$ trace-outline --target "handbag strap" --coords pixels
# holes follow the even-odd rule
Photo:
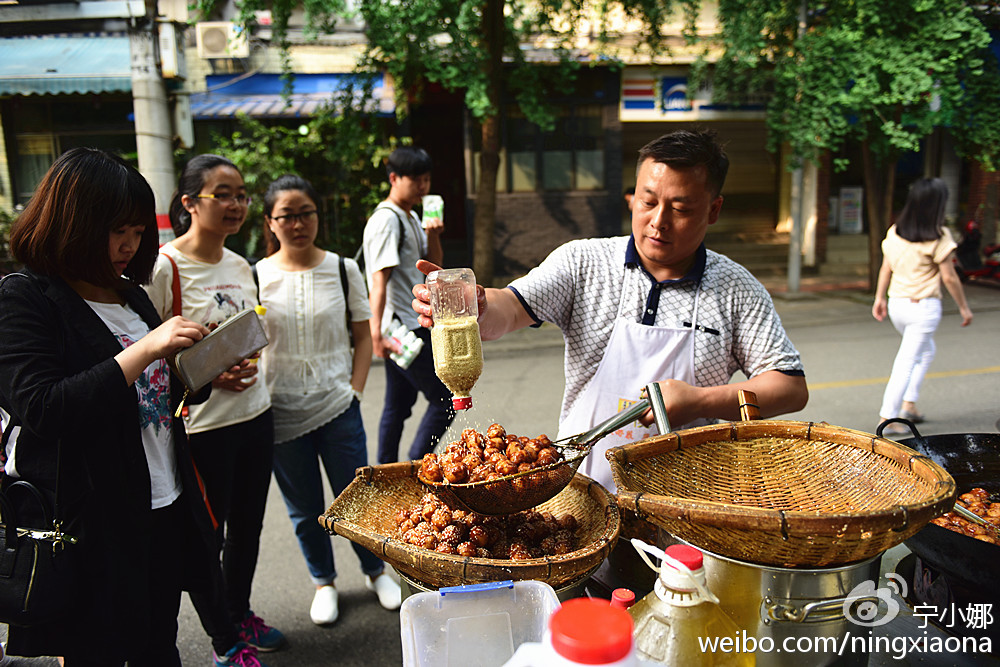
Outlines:
[[[163,253],[170,262],[172,269],[171,289],[172,297],[172,312],[174,316],[180,316],[182,313],[181,290],[179,272],[177,264],[173,257],[167,253]]]
[[[57,529],[62,523],[59,502],[62,460],[62,439],[58,438],[57,443],[56,469],[52,524]],[[0,436],[0,450],[5,450],[14,427],[20,425],[20,420],[11,413],[7,426]],[[27,488],[33,492],[43,509],[45,505],[36,487],[24,481],[15,481],[6,488],[10,489],[16,486]],[[5,471],[0,468],[0,475],[7,476]],[[44,517],[47,524],[49,517]]]

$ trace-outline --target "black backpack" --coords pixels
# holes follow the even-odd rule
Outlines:
[[[399,226],[399,239],[397,252],[401,252],[402,247],[405,237],[405,224],[402,218],[396,209],[387,205],[378,205],[375,210],[386,209],[391,210],[397,219]],[[354,254],[352,258],[358,265],[363,276],[366,276],[365,267],[365,263],[362,243]]]

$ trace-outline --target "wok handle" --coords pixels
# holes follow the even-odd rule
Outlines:
[[[759,420],[761,417],[759,407],[757,404],[757,397],[754,392],[746,390],[739,390],[738,394],[740,414],[741,421]]]

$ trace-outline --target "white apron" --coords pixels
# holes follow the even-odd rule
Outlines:
[[[646,325],[622,317],[622,305],[625,301],[625,287],[629,277],[627,273],[619,300],[619,308],[605,353],[594,375],[583,390],[566,417],[560,424],[559,438],[571,437],[587,431],[625,409],[640,399],[640,393],[648,383],[666,379],[675,379],[694,385],[694,334],[697,324],[700,284],[696,287],[691,327],[659,327]],[[599,440],[581,466],[581,471],[611,491],[615,489],[605,452],[611,447],[640,440],[657,434],[655,426],[646,427],[635,421]]]

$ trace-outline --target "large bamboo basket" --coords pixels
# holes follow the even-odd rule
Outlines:
[[[785,567],[826,567],[868,559],[904,541],[953,505],[956,493],[954,480],[943,468],[910,448],[865,432],[823,424],[788,421],[742,421],[683,430],[610,449],[607,454],[618,489],[618,503],[682,539],[716,554],[750,562]]]
[[[620,515],[613,496],[599,484],[578,473],[563,491],[536,509],[557,514],[572,513],[580,523],[576,534],[580,548],[566,555],[514,561],[442,554],[408,544],[398,538],[394,516],[399,509],[417,504],[428,490],[416,477],[420,462],[404,462],[359,468],[354,479],[319,519],[328,532],[338,534],[366,548],[401,572],[419,582],[434,588],[506,580],[539,580],[558,588],[576,581],[600,565],[616,542],[620,527]]]

